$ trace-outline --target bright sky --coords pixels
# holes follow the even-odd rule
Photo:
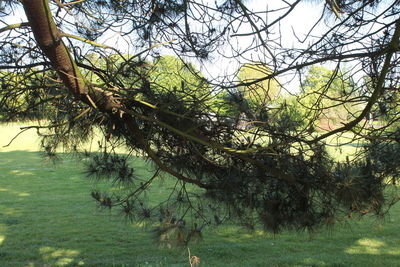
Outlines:
[[[297,38],[303,39],[310,31],[321,16],[324,7],[323,3],[319,4],[306,1],[301,1],[289,15],[282,20],[281,25],[280,32],[275,32],[275,37],[271,34],[271,38],[276,38],[279,34],[282,39],[282,44],[287,48],[306,48],[308,44],[298,42]],[[197,64],[204,74],[208,72],[208,76],[215,77],[227,74],[233,74],[239,69],[240,65],[236,60],[229,60],[221,56],[208,63],[204,63],[204,66]],[[282,1],[266,1],[265,5],[261,4],[259,0],[251,0],[247,2],[253,12],[269,10],[277,10],[283,6],[288,6]],[[264,50],[252,50],[244,54],[245,58],[250,61],[261,62],[267,61],[262,55],[269,54]],[[298,91],[299,83],[296,79],[292,80],[292,77],[280,77],[279,81],[284,84],[287,90],[293,93]],[[245,49],[253,40],[253,36],[239,38],[237,42],[235,50]],[[280,12],[271,12],[271,14],[266,20],[271,23],[288,11],[285,9]],[[313,32],[315,36],[321,35],[322,31],[327,29],[325,24],[326,20],[323,20],[321,24],[314,28]],[[252,32],[250,25],[246,24],[238,33],[243,33]],[[223,55],[229,55],[232,53],[229,46]],[[297,39],[293,34],[296,33]]]
[[[275,38],[281,34],[282,44],[288,48],[306,48],[308,43],[299,43],[292,32],[295,32],[297,37],[301,39],[309,32],[321,16],[324,4],[320,4],[301,1],[289,15],[282,20],[281,27],[281,32],[276,32]],[[228,59],[224,57],[233,55],[230,45],[222,48],[224,56],[215,55],[210,62],[199,62],[191,59],[187,59],[194,63],[207,77],[216,77],[234,74],[240,67],[239,62],[235,59]],[[260,4],[260,0],[250,0],[246,2],[252,11],[257,12],[268,10],[277,10],[283,6],[287,7],[287,4],[282,1],[265,1],[265,4]],[[262,56],[268,53],[264,50],[252,50],[243,54],[244,59],[240,59],[240,63],[252,61],[264,62],[267,60]],[[234,50],[244,50],[253,42],[253,36],[238,38],[236,42],[232,41],[235,45]],[[280,82],[285,83],[285,87],[292,92],[298,91],[299,83],[295,81],[288,82],[288,77],[280,77]],[[279,12],[272,12],[266,20],[270,23],[287,12],[287,8]],[[252,32],[250,24],[243,24],[237,34]],[[326,25],[322,24],[314,28],[313,33],[317,36],[321,34],[322,30],[327,29]],[[214,1],[210,0],[210,5],[215,5]]]
[[[282,43],[288,48],[292,47],[303,48],[308,44],[302,44],[298,42],[293,33],[294,31],[298,38],[304,37],[309,31],[321,15],[323,4],[311,3],[307,1],[301,1],[295,8],[290,15],[285,18],[281,24]],[[236,60],[229,60],[221,56],[215,55],[211,62],[198,62],[190,59],[205,75],[211,78],[235,73],[240,66]],[[277,9],[283,5],[287,6],[284,1],[269,1],[249,0],[247,3],[251,10],[256,11],[273,10]],[[104,37],[99,42],[113,47],[117,46],[121,49],[123,53],[132,53],[132,51],[126,44],[119,35],[114,33]],[[265,61],[262,57],[267,51],[253,50],[244,54],[245,58],[250,61]],[[16,23],[26,21],[26,19],[22,9],[17,9],[13,16],[5,18],[6,23]],[[247,47],[252,41],[252,36],[247,37],[241,37],[237,40],[235,49],[241,50]],[[269,22],[273,21],[284,13],[287,9],[280,12],[274,12],[265,19]],[[293,82],[287,85],[289,91],[295,91],[298,87],[298,83]],[[251,32],[250,25],[241,26],[239,33]],[[224,55],[231,55],[233,50],[228,46],[223,49]],[[214,0],[204,0],[209,2],[213,7],[215,4]],[[316,36],[322,31],[318,28],[314,32]],[[171,54],[171,51],[161,50],[162,53]],[[286,83],[285,78],[281,76],[280,81]],[[320,26],[324,29],[324,24]]]

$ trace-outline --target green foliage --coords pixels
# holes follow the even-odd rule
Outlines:
[[[370,112],[368,116],[371,121],[379,121],[382,123],[388,122],[394,117],[398,116],[400,113],[400,92],[398,87],[394,86],[389,83],[389,85],[385,87],[381,98],[372,107]],[[369,77],[363,77],[364,85],[363,96],[369,96],[373,93],[374,87],[374,80]],[[398,127],[399,123],[394,121],[389,127],[394,127],[394,128]]]
[[[23,75],[29,75],[28,73],[24,74],[13,73],[4,71],[0,72],[0,83],[1,87],[0,94],[0,111],[2,114],[2,120],[9,120],[26,119],[33,118],[34,112],[28,109],[29,104],[33,99],[29,95],[27,91],[30,85],[25,83]],[[20,88],[20,87],[24,88],[24,92],[17,95],[13,95],[14,88]]]
[[[364,147],[367,153],[367,158],[371,171],[384,178],[388,180],[390,183],[395,184],[399,183],[400,179],[400,167],[398,163],[398,156],[400,152],[400,128],[395,128],[394,130],[390,130],[386,133],[390,136],[390,141],[382,141],[378,139],[371,138],[370,142]]]
[[[210,88],[202,74],[191,63],[187,63],[176,57],[170,56],[161,56],[153,61],[151,69],[149,73],[150,78],[149,82],[157,89],[153,89],[160,95],[174,94],[177,98],[182,100],[190,105],[203,102],[205,98],[209,97]]]
[[[341,204],[348,208],[350,214],[353,213],[360,214],[372,212],[379,215],[383,215],[385,213],[380,204],[384,201],[383,190],[384,186],[382,182],[382,177],[374,176],[369,164],[368,163],[349,164],[343,163],[339,163],[334,174],[339,181],[338,189],[336,193]]]
[[[238,75],[239,83],[239,87],[238,89],[248,101],[253,102],[264,107],[274,102],[278,97],[280,93],[281,88],[278,82],[275,78],[266,79],[264,78],[272,74],[272,70],[267,65],[260,63],[248,63],[241,66]],[[241,83],[249,83],[249,85],[241,85]],[[257,81],[258,79],[262,79],[261,81]]]
[[[86,166],[86,174],[88,177],[100,180],[105,178],[107,180],[113,179],[112,182],[113,184],[120,183],[124,185],[131,185],[135,179],[133,170],[127,162],[127,158],[122,156],[116,155],[102,154],[98,154],[100,155],[95,155],[91,158],[91,162]]]
[[[211,110],[216,114],[227,117],[234,118],[238,118],[242,113],[250,111],[249,106],[249,101],[244,96],[242,92],[235,90],[231,91],[225,90],[227,91],[221,91],[217,94],[212,102],[211,106]]]
[[[274,116],[274,120],[279,124],[281,129],[286,129],[289,131],[300,131],[305,128],[307,128],[307,121],[304,113],[303,106],[298,102],[298,98],[295,96],[290,96],[280,101],[279,100]]]
[[[193,65],[173,56],[159,56],[151,62],[142,61],[130,55],[115,55],[104,57],[99,57],[94,54],[85,57],[84,63],[105,70],[109,73],[114,73],[109,79],[104,79],[101,72],[87,72],[85,76],[91,82],[100,87],[106,87],[112,93],[115,87],[121,87],[125,89],[117,91],[121,96],[151,103],[162,103],[159,108],[168,110],[168,106],[178,105],[191,106],[204,106],[211,100],[211,88],[201,73]]]
[[[63,88],[55,78],[55,74],[50,72],[46,74],[39,70],[33,69],[15,72],[8,72],[6,71],[0,72],[0,84],[1,88],[0,93],[0,111],[2,114],[1,121],[32,120],[51,119],[52,116],[56,116],[60,114],[66,114],[65,109],[55,110],[55,106],[64,101],[60,101],[60,94]]]
[[[322,66],[313,66],[309,69],[302,86],[302,91],[299,97],[297,107],[307,125],[311,124],[310,127],[317,128],[320,126],[322,120],[333,126],[328,126],[328,129],[341,122],[345,122],[355,117],[360,107],[353,107],[351,103],[351,99],[357,96],[353,94],[354,85],[350,77],[338,70],[331,70]]]
[[[216,94],[214,99],[211,103],[211,108],[214,113],[222,116],[229,117],[234,120],[239,120],[244,118],[242,117],[253,118],[259,114],[265,114],[269,108],[278,106],[278,98],[281,89],[279,83],[275,78],[265,79],[267,76],[272,74],[271,69],[261,63],[248,63],[241,66],[238,72],[237,77],[238,79],[236,88],[228,90],[221,90]]]

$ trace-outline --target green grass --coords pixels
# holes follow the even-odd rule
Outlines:
[[[14,125],[6,127],[0,125],[0,266],[189,266],[187,248],[166,249],[158,246],[149,230],[134,224],[127,224],[119,214],[99,211],[89,195],[91,186],[82,176],[82,166],[72,158],[65,156],[55,165],[43,159],[37,151],[36,136],[31,132],[23,135],[8,148],[1,147],[17,132],[18,128]],[[362,221],[346,218],[332,231],[321,231],[315,234],[286,232],[277,236],[259,231],[250,233],[239,227],[229,225],[214,229],[206,229],[203,243],[190,245],[191,254],[200,257],[201,266],[400,266],[400,205],[396,205],[384,221],[366,217]],[[139,175],[149,175],[147,165],[139,159],[135,159],[135,165]],[[158,192],[162,193],[164,189],[160,188]]]

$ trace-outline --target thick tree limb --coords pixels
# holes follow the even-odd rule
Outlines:
[[[52,16],[48,1],[49,0],[25,0],[22,1],[24,9],[36,41],[40,48],[49,60],[54,70],[57,71],[64,84],[75,97],[83,101],[90,106],[94,108],[98,108],[102,111],[111,112],[113,108],[117,108],[119,104],[111,99],[106,93],[91,87],[87,84],[78,67],[61,38],[62,34],[57,27]]]
[[[39,47],[50,61],[51,65],[59,74],[64,84],[73,95],[93,108],[105,113],[118,115],[128,127],[134,137],[139,143],[141,147],[156,164],[164,171],[185,182],[192,183],[203,188],[210,188],[210,187],[196,180],[188,178],[166,166],[156,155],[152,150],[143,136],[139,128],[131,115],[125,113],[122,109],[122,105],[118,102],[109,94],[99,89],[93,88],[86,82],[79,69],[61,38],[63,35],[56,26],[49,7],[48,0],[24,0],[22,3],[36,41]]]

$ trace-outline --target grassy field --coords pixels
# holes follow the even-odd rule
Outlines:
[[[153,239],[149,230],[134,224],[127,224],[119,214],[99,211],[90,197],[90,184],[82,176],[82,166],[71,157],[63,156],[61,161],[55,165],[43,159],[37,151],[37,142],[34,132],[25,133],[9,147],[3,147],[18,131],[18,125],[0,126],[0,266],[189,266],[187,248],[168,249],[159,247]],[[400,204],[393,208],[389,217],[382,221],[366,217],[362,221],[346,218],[332,231],[321,231],[315,234],[286,232],[277,236],[261,232],[250,233],[240,227],[226,226],[215,229],[208,229],[204,234],[204,242],[190,246],[191,254],[200,258],[202,266],[400,266]],[[139,175],[149,175],[148,168],[142,160],[136,158],[135,163]],[[164,190],[161,186],[158,190],[161,195]]]

